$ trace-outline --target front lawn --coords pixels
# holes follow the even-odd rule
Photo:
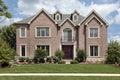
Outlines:
[[[103,64],[31,64],[27,65],[22,65],[15,67],[10,68],[6,68],[0,69],[0,73],[120,73],[120,67],[115,66],[111,65]]]
[[[120,80],[120,77],[41,77],[35,76],[37,77],[0,77],[0,80]]]

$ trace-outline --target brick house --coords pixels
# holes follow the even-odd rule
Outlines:
[[[48,56],[54,56],[55,51],[58,49],[63,50],[65,54],[63,58],[64,59],[73,59],[76,57],[76,53],[77,49],[83,49],[86,51],[87,57],[87,61],[103,61],[107,48],[107,29],[108,25],[106,21],[95,11],[94,10],[89,13],[86,17],[81,16],[76,10],[73,13],[69,14],[63,14],[58,11],[53,14],[49,14],[48,12],[43,9],[36,14],[28,18],[23,20],[16,23],[15,22],[16,30],[16,41],[17,47],[16,45],[17,52],[20,57],[28,57],[33,58],[34,56],[35,49],[40,48],[44,49],[48,52]]]

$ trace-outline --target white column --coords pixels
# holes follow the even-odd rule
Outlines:
[[[76,55],[76,40],[74,43],[74,49],[73,47],[74,51],[74,54],[73,59],[75,59]]]

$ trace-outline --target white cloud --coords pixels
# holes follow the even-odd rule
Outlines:
[[[85,2],[81,2],[78,0],[58,0],[60,1],[56,0],[36,0],[38,1],[34,0],[18,0],[18,8],[20,12],[20,14],[26,15],[28,16],[32,15],[36,13],[42,8],[43,8],[49,12],[49,13],[53,13],[57,10],[58,10],[63,13],[72,13],[75,9],[79,11],[78,12],[82,15],[85,16],[93,9],[94,9],[103,17],[109,22],[111,23],[115,21],[114,20],[117,22],[119,22],[120,18],[117,18],[120,16],[120,12],[119,11],[119,15],[116,16],[116,19],[112,18],[111,20],[111,16],[110,18],[109,14],[115,11],[117,11],[117,10],[119,7],[119,3],[101,4],[96,4],[92,2],[91,3],[90,5],[86,5],[86,3]]]
[[[115,35],[117,36],[113,36],[111,40],[118,41],[120,44],[120,35]]]
[[[115,19],[116,23],[120,24],[120,7],[118,10],[117,8],[118,15],[115,16]]]
[[[6,20],[0,23],[0,27],[5,26],[3,25],[8,25],[15,22],[22,20],[22,18],[16,17],[18,18],[14,18],[8,19],[9,18],[5,19]]]

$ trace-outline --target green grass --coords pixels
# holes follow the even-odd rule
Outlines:
[[[70,65],[66,64],[32,64],[28,65],[21,65],[16,67],[8,68],[0,69],[0,73],[120,73],[120,67],[115,66],[111,65],[103,64],[68,64]]]
[[[40,77],[36,76],[38,77],[0,77],[0,80],[120,80],[120,77]]]

